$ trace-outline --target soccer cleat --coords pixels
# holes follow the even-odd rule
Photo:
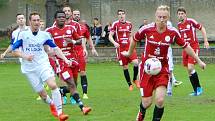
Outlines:
[[[88,99],[88,97],[86,93],[83,94],[83,99]]]
[[[59,120],[60,121],[66,121],[69,117],[69,116],[63,113],[58,116]]]
[[[83,114],[86,115],[91,111],[91,108],[89,107],[83,107],[82,110]]]
[[[136,118],[136,121],[143,121],[143,116],[141,112],[139,111]]]
[[[75,106],[76,102],[73,97],[70,97],[70,102],[73,106],[74,104]]]
[[[39,96],[35,99],[37,100],[41,100],[41,97]]]
[[[62,99],[62,104],[65,105],[67,104],[67,96],[63,96]]]
[[[133,85],[130,85],[129,87],[129,91],[133,91]]]
[[[184,82],[180,81],[176,81],[172,84],[176,87],[182,84]]]
[[[135,87],[140,88],[140,84],[139,80],[134,80],[133,83],[137,86]]]
[[[50,109],[51,113],[54,117],[58,117],[56,108],[54,104],[52,102],[50,105]]]
[[[172,96],[172,92],[167,92],[167,96]]]
[[[197,96],[198,96],[202,94],[203,92],[203,88],[201,87],[197,87],[197,94],[196,92]]]

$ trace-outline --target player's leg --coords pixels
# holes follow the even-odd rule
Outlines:
[[[170,76],[168,77],[170,77],[168,82],[167,89],[167,96],[172,96],[172,91],[173,83],[172,74],[172,70],[170,70]]]
[[[86,73],[85,71],[81,71],[80,74],[81,79],[81,83],[83,94],[83,99],[88,99],[87,92],[88,94],[88,83]]]
[[[136,118],[136,121],[143,121],[145,117],[146,111],[151,105],[152,104],[152,100],[153,100],[152,96],[148,97],[142,97],[141,100],[139,108],[139,111]]]
[[[191,93],[192,96],[197,96],[202,94],[202,87],[201,87],[197,72],[196,73],[194,66],[196,65],[188,63],[188,68],[189,78],[193,88],[194,92],[195,93]]]
[[[133,69],[133,81],[138,89],[139,87],[140,89],[140,83],[138,79],[137,81],[138,72],[139,68],[138,70],[139,62],[138,64],[138,59],[134,59],[133,61],[132,59],[133,66],[134,64]]]
[[[123,65],[123,68],[124,76],[129,87],[129,90],[132,91],[133,90],[133,86],[131,82],[130,76],[128,68],[128,65]]]
[[[164,112],[164,102],[166,91],[166,87],[164,86],[158,86],[155,90],[155,106],[153,114],[153,121],[160,121]]]

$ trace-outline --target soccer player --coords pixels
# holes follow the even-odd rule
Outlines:
[[[134,64],[133,69],[134,74],[133,75],[133,82],[137,85],[135,86],[139,88],[139,81],[137,80],[138,70],[138,63],[137,54],[135,50],[130,57],[126,57],[121,55],[122,50],[123,51],[127,51],[129,49],[131,34],[132,26],[131,22],[130,22],[125,19],[126,15],[125,10],[120,9],[120,10],[117,11],[118,19],[117,21],[113,22],[110,32],[109,37],[109,39],[114,45],[117,50],[118,59],[121,60],[122,60],[122,64],[124,75],[125,78],[129,87],[130,92],[131,91],[133,90],[133,86],[131,82],[130,75],[128,69],[128,63],[132,62]],[[116,36],[116,40],[113,39],[114,33]]]
[[[89,44],[91,49],[92,54],[96,56],[98,56],[98,54],[93,44],[93,42],[89,31],[85,23],[81,23],[80,18],[80,11],[78,10],[73,10],[72,14],[73,18],[73,20],[80,23],[81,34],[83,37],[82,41],[82,45],[76,45],[74,49],[75,49],[76,53],[78,56],[78,58],[77,58],[80,65],[80,73],[81,83],[83,94],[83,99],[88,99],[88,94],[87,96],[88,88],[88,83],[86,73],[86,60],[88,53],[86,47],[86,41],[90,43]]]
[[[200,50],[199,47],[199,43],[196,34],[196,29],[200,30],[202,34],[204,41],[204,46],[205,48],[209,48],[209,44],[207,39],[206,32],[205,28],[200,24],[198,22],[191,18],[187,18],[187,16],[185,8],[181,7],[179,7],[177,11],[178,18],[179,22],[178,25],[178,29],[183,39],[187,42],[188,42],[198,56]],[[190,81],[192,85],[194,92],[193,91],[190,95],[194,96],[198,96],[202,94],[203,92],[203,90],[200,84],[200,83],[197,72],[196,72],[195,68],[196,60],[183,51],[182,54],[183,60],[183,64],[187,69]]]
[[[62,52],[54,43],[50,36],[47,32],[41,31],[39,30],[40,24],[40,14],[35,12],[34,12],[30,14],[29,19],[30,29],[20,32],[19,37],[18,35],[18,40],[13,44],[12,49],[14,51],[14,55],[19,57],[22,58],[21,65],[21,70],[23,74],[27,77],[31,85],[35,91],[36,92],[40,95],[43,100],[50,105],[50,108],[52,113],[55,117],[59,118],[60,121],[64,121],[68,119],[68,115],[64,114],[62,111],[62,107],[61,96],[55,81],[55,77],[49,62],[48,60],[48,56],[46,52],[50,46],[54,51],[60,59],[61,58],[64,62],[71,66],[71,62],[64,56]],[[52,98],[49,97],[43,86],[44,81],[48,85],[51,90]],[[21,49],[23,50],[19,50],[19,47],[23,48]]]
[[[130,56],[135,48],[136,42],[141,41],[139,40],[145,39],[145,49],[142,55],[142,61],[140,65],[140,73],[139,77],[141,81],[140,84],[140,89],[142,98],[141,101],[140,105],[140,109],[137,116],[137,121],[143,121],[145,116],[146,110],[146,109],[150,107],[152,103],[153,97],[152,95],[155,94],[155,106],[152,121],[160,121],[162,117],[164,110],[164,101],[166,92],[166,88],[169,78],[168,60],[167,56],[168,48],[173,42],[175,42],[180,46],[191,56],[198,62],[199,65],[203,70],[206,66],[206,64],[200,60],[188,43],[187,43],[181,38],[179,33],[177,29],[173,27],[168,27],[167,24],[167,20],[169,19],[170,15],[169,11],[169,7],[165,5],[161,5],[156,9],[155,16],[155,23],[152,23],[142,27],[136,32],[131,42],[129,50],[127,51],[122,52],[122,54],[126,56]],[[155,58],[159,59],[162,65],[162,67],[161,72],[157,75],[149,75],[145,72],[144,71],[144,62],[149,58]],[[155,91],[154,93],[152,92]]]
[[[54,18],[55,18],[56,23],[57,24],[47,29],[46,31],[50,33],[54,39],[54,41],[58,47],[62,50],[64,55],[70,60],[72,60],[72,66],[65,64],[61,59],[57,58],[57,60],[59,63],[60,69],[59,75],[60,79],[66,82],[68,86],[70,94],[70,97],[73,97],[76,102],[78,103],[80,108],[84,115],[87,115],[91,110],[91,108],[89,107],[84,107],[83,103],[81,100],[77,91],[76,85],[73,77],[78,75],[78,64],[76,60],[76,55],[74,49],[74,45],[77,44],[81,44],[81,38],[76,32],[74,27],[70,25],[65,25],[66,16],[64,12],[65,11],[59,10],[60,11],[56,11]]]
[[[20,13],[16,15],[16,23],[18,24],[18,28],[12,32],[11,40],[10,44],[6,50],[1,54],[0,59],[3,59],[7,53],[11,52],[12,50],[12,45],[16,42],[20,32],[24,30],[26,30],[30,27],[26,26],[26,20],[24,14],[20,14]],[[21,59],[20,60],[21,62]]]

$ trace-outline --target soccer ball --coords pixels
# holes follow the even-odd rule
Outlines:
[[[158,60],[160,59],[154,58],[150,58],[146,60],[144,64],[144,70],[147,74],[152,75],[157,75],[161,70],[162,66],[160,61]]]

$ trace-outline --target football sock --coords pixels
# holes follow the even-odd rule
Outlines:
[[[143,119],[144,119],[146,111],[146,110],[143,106],[141,101],[140,106],[140,111],[142,114]]]
[[[176,82],[177,81],[173,73],[171,74],[172,76],[172,84]]]
[[[162,117],[164,110],[164,106],[163,108],[159,108],[155,105],[154,111],[153,114],[153,120],[151,121],[160,121]]]
[[[56,107],[56,109],[59,116],[62,112],[62,106],[61,95],[57,87],[56,89],[55,89],[51,91],[52,95],[53,102]]]
[[[134,66],[133,69],[133,73],[134,71],[133,75],[133,79],[134,81],[137,80],[138,70],[138,66]]]
[[[83,103],[80,98],[78,93],[74,93],[72,96],[77,103],[79,104],[79,107],[82,111],[83,105]]]
[[[131,84],[132,86],[131,81],[128,69],[124,69],[126,70],[122,70],[124,71],[124,75],[128,85],[130,86]]]
[[[194,81],[197,87],[201,87],[200,83],[197,72],[196,72],[191,75],[195,81]]]
[[[87,92],[88,84],[86,75],[82,76],[81,77],[81,82],[83,93],[87,94]]]
[[[61,86],[60,88],[60,92],[62,96],[66,96],[66,94],[70,92],[67,86]]]
[[[52,100],[49,96],[48,94],[45,100],[44,98],[44,102],[48,104],[51,104]]]
[[[167,91],[167,93],[171,93],[170,92],[172,93],[172,87],[173,81],[172,83],[172,78],[170,78],[168,82]]]

